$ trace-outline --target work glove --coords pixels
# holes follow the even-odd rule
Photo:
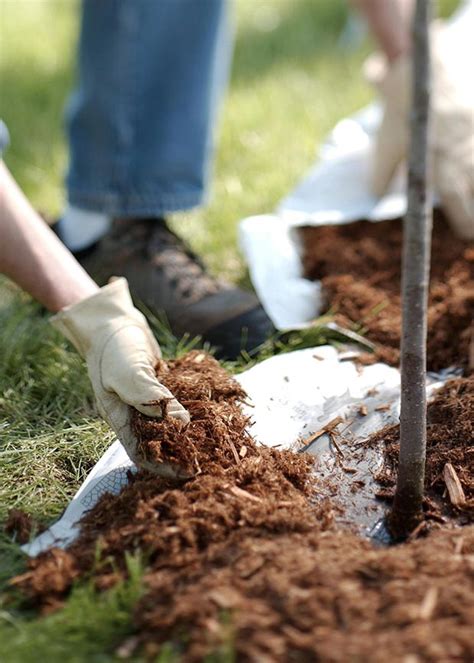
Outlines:
[[[469,58],[464,50],[441,24],[436,23],[431,28],[432,88],[431,92],[432,128],[430,148],[432,160],[432,184],[439,196],[441,205],[455,233],[464,239],[474,239],[474,103],[473,88],[469,68]],[[389,66],[380,54],[375,54],[368,59],[365,66],[365,75],[378,89],[383,99],[383,119],[376,138],[371,180],[372,193],[378,197],[385,193],[400,163],[407,158],[409,147],[409,119],[411,103],[412,60],[410,56],[402,56]]]
[[[52,324],[66,336],[85,360],[100,414],[109,423],[126,450],[131,460],[140,466],[166,476],[170,474],[169,467],[153,465],[140,455],[136,438],[131,429],[131,406],[148,416],[162,418],[166,407],[166,415],[174,417],[186,425],[190,421],[189,413],[157,379],[154,368],[162,352],[144,317],[133,305],[126,280],[120,277],[99,290],[96,294],[62,310],[52,318]]]

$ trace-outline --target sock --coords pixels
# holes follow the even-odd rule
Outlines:
[[[102,238],[109,228],[112,220],[108,215],[92,211],[85,210],[72,206],[68,205],[65,210],[60,222],[60,232],[61,238],[65,245],[72,251],[79,251],[87,248]]]

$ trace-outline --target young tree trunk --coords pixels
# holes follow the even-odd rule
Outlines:
[[[408,206],[404,224],[402,271],[402,289],[403,313],[401,351],[401,393],[400,446],[398,480],[392,513],[389,518],[389,526],[394,537],[398,539],[405,538],[421,520],[424,483],[426,443],[426,354],[427,310],[432,222],[431,199],[427,192],[430,79],[429,23],[432,0],[417,0],[413,25],[413,60],[412,109],[410,126],[411,136],[408,177]]]

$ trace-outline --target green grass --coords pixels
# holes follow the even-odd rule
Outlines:
[[[6,648],[2,645],[0,660],[25,663],[36,663],[46,661],[53,663],[61,661],[73,662],[88,661],[98,662],[114,660],[116,656],[104,654],[104,650],[115,651],[131,634],[130,613],[142,593],[141,566],[139,560],[130,557],[128,565],[130,579],[127,583],[119,586],[104,594],[98,595],[90,584],[78,587],[74,590],[64,609],[42,619],[33,619],[27,620],[11,610],[7,612],[0,607],[0,637]],[[169,657],[162,662],[173,660]]]
[[[342,46],[339,38],[348,18],[346,0],[238,0],[236,12],[237,25],[234,67],[229,91],[224,105],[210,204],[204,209],[174,216],[173,224],[205,258],[212,271],[237,282],[246,282],[245,268],[236,246],[236,226],[243,216],[271,211],[313,161],[318,144],[338,119],[358,109],[371,99],[372,93],[360,74],[360,67],[371,46],[366,39],[351,50]],[[43,524],[56,519],[113,437],[95,413],[91,390],[82,361],[48,324],[47,316],[30,299],[6,282],[0,282],[0,522],[11,507],[24,508]],[[62,126],[64,105],[73,80],[74,53],[78,24],[78,4],[73,0],[0,0],[0,115],[9,126],[12,142],[5,160],[34,205],[51,216],[59,214],[64,200],[62,177],[68,161]],[[63,611],[43,619],[24,611],[7,591],[0,602],[0,661],[12,663],[34,661],[112,661],[117,646],[131,631],[130,613],[141,591],[137,563],[129,583],[99,598],[88,585],[76,588]],[[0,533],[0,587],[25,564],[17,544]],[[169,356],[185,348],[158,325],[154,326]],[[308,339],[294,338],[266,349],[263,356],[278,350],[302,346]],[[453,0],[441,2],[442,14],[448,14],[457,3]],[[318,333],[309,342],[320,343],[327,337]],[[164,652],[161,660],[171,660],[174,655]]]

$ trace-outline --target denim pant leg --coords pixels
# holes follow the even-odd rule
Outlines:
[[[158,215],[195,206],[202,201],[209,169],[218,102],[226,82],[232,44],[225,0],[83,0],[82,26],[79,49],[79,81],[68,108],[68,125],[70,145],[70,163],[67,181],[69,202],[75,206],[122,217]]]
[[[9,143],[9,135],[8,130],[6,126],[2,120],[0,118],[0,159],[1,159],[4,151],[7,147]]]

